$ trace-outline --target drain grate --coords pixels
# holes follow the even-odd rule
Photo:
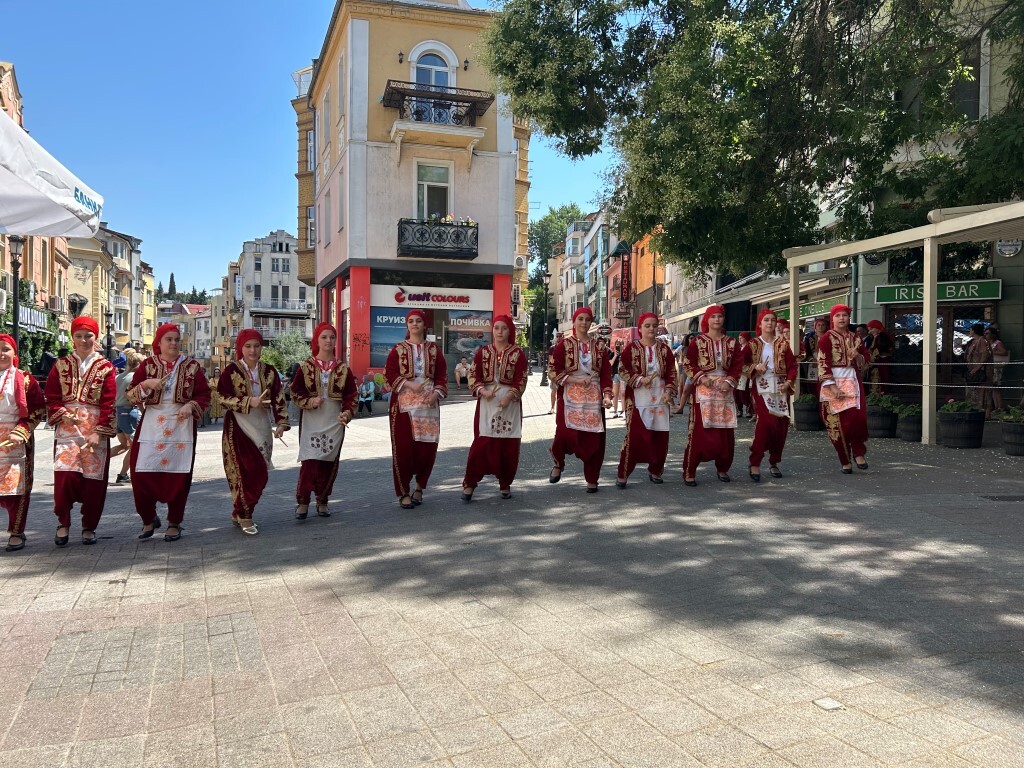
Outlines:
[[[983,495],[980,497],[990,501],[1001,502],[1024,502],[1024,495]]]

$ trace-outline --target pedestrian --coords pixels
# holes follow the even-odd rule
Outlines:
[[[993,359],[992,348],[984,334],[984,325],[980,323],[973,323],[970,328],[971,337],[967,349],[966,358],[967,370],[965,376],[965,381],[967,385],[967,399],[977,409],[985,412],[985,418],[989,418],[990,408],[988,393],[989,370]]]
[[[992,387],[990,391],[992,407],[998,411],[1003,410],[1002,388],[1003,375],[1010,358],[1009,350],[1001,339],[1000,330],[996,324],[992,323],[984,330],[984,337],[989,343],[992,355],[991,378]]]
[[[172,542],[180,539],[184,514],[192,481],[198,424],[210,402],[210,388],[200,363],[180,352],[180,332],[177,325],[168,323],[157,328],[152,347],[153,354],[142,362],[134,374],[128,396],[130,402],[144,409],[130,454],[132,486],[136,510],[144,523],[139,539],[150,539],[161,525],[156,509],[156,503],[166,503],[168,525],[163,541]]]
[[[775,478],[783,477],[779,467],[789,427],[789,401],[798,373],[798,363],[787,340],[776,335],[777,316],[771,309],[764,309],[759,315],[757,323],[760,332],[744,350],[744,370],[750,381],[750,398],[757,416],[749,461],[749,476],[755,482],[760,482],[760,466],[766,451],[769,455],[769,472]]]
[[[629,477],[638,463],[648,464],[648,477],[651,482],[661,485],[668,450],[671,404],[675,389],[676,372],[674,355],[668,344],[656,337],[658,317],[652,313],[643,313],[638,320],[639,339],[632,341],[621,354],[621,369],[625,382],[624,402],[626,433],[620,455],[616,485],[620,489],[625,488]]]
[[[620,417],[620,412],[624,414],[625,409],[624,392],[624,385],[623,380],[620,374],[619,367],[623,345],[622,340],[616,340],[614,348],[609,357],[609,363],[612,374],[612,414],[611,418],[616,419]]]
[[[34,429],[46,416],[45,397],[35,378],[29,373],[19,370],[18,348],[13,336],[0,333],[0,505],[8,511],[8,541],[4,551],[11,552],[23,550],[26,542],[25,528],[34,480]]]
[[[878,320],[871,320],[866,325],[871,342],[869,346],[865,344],[871,363],[869,374],[872,392],[880,395],[886,393],[889,382],[894,349],[894,341],[882,322]]]
[[[225,367],[218,385],[218,393],[225,412],[222,444],[225,473],[233,501],[232,522],[246,535],[258,535],[258,529],[252,516],[268,481],[272,465],[273,442],[290,429],[280,376],[275,367],[260,360],[263,343],[262,336],[252,328],[241,330],[236,341],[236,360]]]
[[[745,415],[749,417],[753,415],[753,409],[750,398],[749,389],[749,377],[744,373],[739,379],[734,394],[734,398],[736,402],[739,418]],[[739,344],[738,353],[741,357],[745,354],[745,350],[751,339],[751,334],[747,331],[743,331],[738,334],[737,340]]]
[[[559,341],[553,346],[549,376],[557,387],[556,431],[550,450],[554,463],[548,481],[555,484],[561,479],[567,453],[574,455],[583,462],[587,493],[597,493],[601,466],[604,459],[606,443],[604,408],[611,407],[611,371],[605,345],[600,339],[591,342],[588,334],[594,318],[593,311],[588,307],[581,307],[573,314],[573,333]]]
[[[457,389],[461,391],[464,387],[468,388],[468,376],[471,369],[466,357],[462,357],[455,367],[454,372],[455,382],[457,386]]]
[[[116,433],[116,386],[114,365],[97,350],[98,324],[95,319],[82,315],[72,321],[71,328],[74,351],[56,361],[46,382],[45,393],[49,422],[55,425],[54,448],[54,512],[59,522],[54,541],[57,546],[66,546],[69,540],[72,508],[76,502],[81,504],[82,528],[82,543],[89,546],[96,543],[95,531],[101,519],[107,491],[109,462],[109,441]]]
[[[733,393],[742,371],[743,359],[738,353],[738,342],[724,333],[725,309],[720,305],[712,305],[705,310],[701,323],[701,334],[694,339],[688,350],[685,364],[687,375],[692,380],[694,389],[694,403],[690,410],[688,441],[684,454],[683,465],[684,484],[691,487],[696,485],[695,473],[699,464],[705,461],[714,461],[718,478],[721,482],[730,482],[729,470],[733,460],[737,416]]]
[[[502,499],[511,499],[511,486],[518,469],[522,431],[522,416],[521,397],[527,387],[529,366],[527,355],[515,343],[515,323],[508,314],[499,314],[492,320],[492,343],[477,350],[469,375],[469,386],[477,401],[474,423],[474,439],[469,452],[463,484],[462,499],[471,502],[475,488],[485,475],[493,475],[497,478]]]
[[[447,396],[447,369],[445,359],[438,345],[426,339],[426,314],[415,308],[406,314],[407,338],[393,347],[386,361],[385,376],[392,395],[389,404],[389,416],[391,431],[394,488],[402,509],[410,509],[421,504],[436,457],[440,426],[440,400]],[[413,478],[417,484],[412,488]]]
[[[813,320],[813,332],[805,337],[802,361],[805,365],[806,375],[810,392],[816,396],[819,396],[818,363],[817,352],[821,339],[828,330],[830,322],[823,317],[818,317]]]
[[[125,350],[125,369],[116,373],[117,397],[115,404],[117,419],[117,437],[119,444],[111,452],[111,458],[124,454],[121,467],[114,482],[120,484],[130,481],[129,470],[131,457],[129,452],[142,416],[139,407],[128,399],[128,392],[132,385],[132,381],[142,359],[134,350]]]
[[[843,474],[852,474],[852,461],[860,470],[868,470],[868,464],[865,459],[867,448],[866,400],[860,371],[865,365],[866,351],[849,328],[851,310],[847,305],[838,304],[832,307],[830,314],[832,327],[817,340],[817,371],[820,387],[821,417],[839,458]]]
[[[337,333],[333,325],[321,322],[314,331],[311,347],[312,356],[297,366],[291,384],[292,399],[299,409],[299,451],[298,458],[301,463],[296,492],[295,519],[306,520],[312,495],[316,495],[316,512],[319,517],[330,517],[328,506],[339,464],[340,452],[344,442],[346,426],[353,418],[358,395],[354,377],[346,363],[338,360],[336,355]]]
[[[372,377],[368,374],[364,374],[358,389],[358,413],[362,413],[365,407],[368,415],[372,415],[372,406],[376,393],[376,387]]]
[[[209,381],[211,391],[210,418],[213,421],[223,420],[224,415],[224,410],[220,403],[219,395],[217,391],[221,374],[221,368],[216,366],[212,369],[212,375]]]

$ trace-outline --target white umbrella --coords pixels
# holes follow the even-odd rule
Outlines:
[[[5,113],[0,112],[0,233],[49,236],[88,237],[97,234],[104,199],[83,183],[47,152]]]

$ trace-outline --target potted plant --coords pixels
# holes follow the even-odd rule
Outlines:
[[[1024,408],[1016,407],[1009,407],[998,413],[998,417],[1001,423],[1002,442],[1006,454],[1012,456],[1024,456]]]
[[[870,393],[867,397],[867,423],[869,438],[895,438],[897,434],[898,418],[898,411],[901,406],[899,399],[889,395]]]
[[[817,431],[823,428],[820,416],[818,399],[814,394],[806,393],[794,399],[793,403],[794,415],[794,426],[799,431]]]
[[[910,404],[899,407],[898,415],[898,421],[897,430],[899,439],[910,442],[920,442],[922,434],[922,407],[918,404]]]
[[[982,443],[984,428],[984,412],[978,409],[968,401],[950,399],[939,408],[938,419],[941,430],[940,434],[943,445],[949,448],[980,448]]]

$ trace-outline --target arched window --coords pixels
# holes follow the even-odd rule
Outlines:
[[[446,61],[436,53],[427,53],[417,58],[415,74],[417,84],[429,86],[436,86],[447,87],[449,83],[449,67]]]

